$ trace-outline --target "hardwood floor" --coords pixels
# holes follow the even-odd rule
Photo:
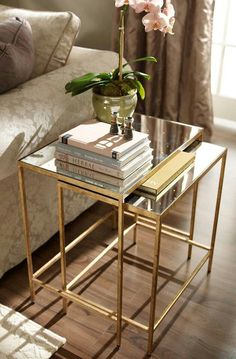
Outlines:
[[[155,348],[151,357],[162,359],[231,359],[236,358],[236,232],[235,227],[236,213],[236,133],[218,128],[212,142],[226,146],[229,150],[222,201],[212,273],[207,275],[205,266],[167,316],[155,334]],[[24,262],[6,274],[0,281],[0,302],[14,308],[33,320],[67,338],[67,343],[52,358],[57,359],[100,358],[144,358],[147,342],[147,334],[129,325],[124,327],[121,348],[116,352],[115,331],[115,323],[75,304],[70,304],[67,316],[61,314],[61,300],[46,290],[38,290],[35,305],[28,301],[28,287],[26,266]],[[153,240],[153,233],[146,229],[139,229],[137,245],[132,245],[132,232],[125,239],[126,251],[124,269],[124,313],[146,323],[148,318]],[[157,315],[172,298],[176,290],[202,254],[202,250],[194,249],[192,260],[187,262],[187,246],[163,236],[160,275],[157,297]],[[81,281],[79,285],[74,291],[115,310],[116,279],[116,249],[106,255]],[[69,281],[80,270],[85,267],[102,248],[116,236],[109,220],[68,255]],[[209,242],[216,180],[216,171],[212,171],[201,183],[197,211],[195,238],[205,243]],[[68,242],[97,218],[109,208],[96,204],[67,227],[67,238]],[[189,211],[189,196],[186,196],[170,214],[166,221],[182,228],[186,228],[188,224],[187,218]],[[35,269],[58,251],[58,240],[56,236],[34,254]],[[60,284],[58,263],[42,278],[47,280],[51,279],[54,284]],[[134,255],[139,257],[139,261],[134,261]]]

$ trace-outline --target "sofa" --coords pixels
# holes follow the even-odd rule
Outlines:
[[[19,16],[27,19],[31,26],[35,50],[35,66],[30,79],[14,88],[0,95],[0,253],[0,278],[7,271],[22,261],[25,257],[25,249],[21,211],[19,201],[19,194],[17,168],[17,160],[36,150],[50,142],[57,139],[59,134],[94,116],[90,91],[74,97],[65,94],[64,87],[67,82],[73,78],[88,72],[101,72],[110,70],[117,66],[117,54],[110,52],[72,46],[78,34],[80,26],[80,18],[68,12],[62,13],[36,12],[19,9],[14,9],[0,5],[0,21],[12,16]],[[27,171],[25,177],[32,249],[34,251],[54,235],[58,230],[56,185],[55,180]],[[71,192],[65,192],[65,220],[67,224],[94,203],[90,199]],[[47,66],[41,66],[45,51],[47,55]],[[66,50],[57,46],[65,34],[62,46],[67,46]],[[72,25],[68,32],[68,25],[71,20]],[[58,26],[61,20],[63,31]],[[56,46],[51,44],[51,40],[55,42]]]

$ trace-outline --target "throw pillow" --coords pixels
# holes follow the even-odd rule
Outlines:
[[[34,54],[32,34],[30,24],[25,20],[17,18],[13,18],[0,23],[0,94],[10,89],[15,87],[19,84],[24,82],[29,79],[33,69],[34,63]]]
[[[6,6],[0,5],[0,21],[10,17],[17,16],[28,20],[32,29],[35,52],[35,64],[31,77],[35,77],[56,69],[65,65],[80,28],[80,20],[77,16],[70,12],[60,12],[38,11],[27,10],[23,9],[11,8]]]

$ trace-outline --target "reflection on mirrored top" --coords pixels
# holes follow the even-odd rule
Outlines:
[[[190,145],[202,132],[202,128],[198,127],[170,121],[158,119],[152,116],[140,115],[135,114],[134,119],[133,126],[135,130],[147,133],[149,134],[149,138],[151,142],[150,146],[153,148],[153,162],[154,166],[161,162],[165,158],[167,157],[178,149],[184,149]]]
[[[201,137],[202,129],[198,127],[159,119],[153,117],[136,114],[134,116],[133,126],[136,131],[148,134],[144,141],[122,155],[117,163],[115,159],[104,157],[101,153],[94,156],[85,146],[81,151],[78,162],[75,158],[75,147],[65,144],[61,145],[56,141],[45,147],[22,159],[21,161],[41,170],[49,171],[51,176],[55,175],[58,179],[58,174],[64,176],[76,179],[94,186],[103,188],[109,191],[123,194],[127,194],[134,190],[137,186],[149,176],[156,166],[177,150],[182,150],[190,146],[196,139]],[[64,147],[62,152],[60,146]]]

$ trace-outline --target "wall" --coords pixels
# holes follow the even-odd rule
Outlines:
[[[72,11],[80,17],[82,24],[80,33],[78,39],[78,45],[80,46],[103,49],[110,49],[111,40],[112,22],[115,7],[114,6],[114,0],[39,0],[0,0],[1,3],[12,6],[19,6],[23,8],[38,10],[61,11]]]

